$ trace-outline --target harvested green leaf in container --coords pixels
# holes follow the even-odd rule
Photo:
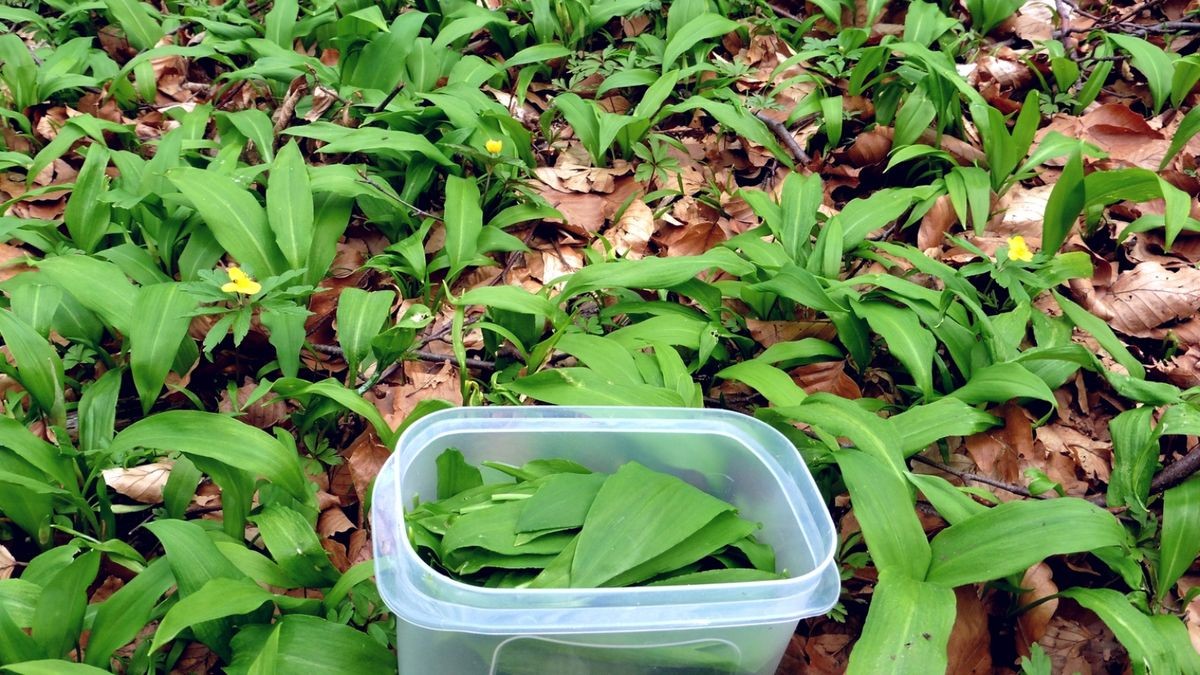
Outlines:
[[[780,579],[772,548],[753,539],[760,525],[740,516],[736,508],[672,475],[655,471],[633,461],[623,464],[613,474],[595,473],[580,464],[560,459],[533,460],[520,467],[488,462],[484,464],[515,479],[511,482],[484,485],[480,469],[467,463],[459,451],[450,447],[437,458],[438,500],[417,505],[406,517],[409,539],[427,562],[454,579],[481,586],[501,588],[584,588],[725,583]]]

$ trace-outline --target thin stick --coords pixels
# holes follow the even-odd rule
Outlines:
[[[1167,490],[1183,482],[1200,470],[1200,443],[1196,443],[1183,457],[1166,467],[1152,480],[1150,490],[1154,494]]]
[[[911,459],[955,476],[965,481],[974,481],[1013,493],[1024,497],[1041,499],[1041,497],[1033,494],[1027,489],[1021,486],[958,470],[946,465],[919,455],[913,455]]]
[[[765,124],[779,139],[786,146],[797,162],[803,165],[807,165],[812,161],[811,158],[805,151],[796,141],[791,133],[783,123],[773,119],[761,112],[756,112],[755,116]]]

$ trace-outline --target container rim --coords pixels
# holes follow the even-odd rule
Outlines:
[[[745,447],[768,471],[799,524],[810,519],[819,531],[803,533],[813,548],[814,565],[808,572],[776,580],[683,586],[595,588],[499,589],[476,586],[452,579],[431,567],[418,554],[407,536],[398,536],[392,558],[399,554],[404,568],[447,591],[448,597],[438,597],[405,576],[404,593],[392,609],[407,622],[440,629],[461,622],[416,610],[413,593],[444,609],[478,610],[501,617],[506,611],[517,611],[525,618],[537,613],[556,614],[573,610],[602,614],[615,610],[640,609],[643,615],[654,614],[644,610],[697,604],[754,610],[753,616],[737,611],[723,621],[724,610],[713,612],[703,625],[739,625],[769,623],[800,618],[798,613],[779,606],[811,592],[833,568],[837,533],[823,504],[815,511],[804,499],[804,490],[817,494],[816,486],[794,447],[781,433],[753,417],[726,410],[597,406],[561,407],[493,407],[447,409],[426,415],[404,431],[388,464],[393,464],[389,481],[398,507],[414,496],[403,494],[399,479],[420,458],[417,452],[403,452],[416,438],[419,451],[434,445],[441,436],[459,433],[464,429],[439,429],[445,422],[497,419],[540,426],[488,429],[488,433],[537,433],[563,430],[553,422],[590,425],[598,432],[624,421],[646,423],[687,420],[686,432],[725,437]],[[621,630],[661,630],[664,624],[642,615],[634,624],[622,624]],[[479,632],[506,632],[516,627],[508,623],[487,631],[475,621],[457,628]],[[768,598],[747,599],[746,592],[750,589],[774,589]],[[679,433],[681,429],[664,426],[658,429],[640,429],[638,433]],[[626,597],[629,601],[617,606],[611,601]],[[513,610],[504,609],[501,600],[508,600]],[[794,482],[794,494],[786,487]],[[780,464],[781,456],[791,467]],[[395,514],[402,523],[403,512]]]

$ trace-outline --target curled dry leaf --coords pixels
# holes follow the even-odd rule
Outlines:
[[[106,485],[118,493],[145,504],[157,504],[163,501],[162,491],[170,475],[174,462],[169,459],[157,462],[128,468],[114,468],[103,470],[102,474]]]
[[[1164,325],[1193,316],[1200,305],[1200,269],[1184,268],[1172,271],[1155,262],[1143,262],[1130,271],[1120,275],[1107,296],[1099,296],[1095,301],[1101,311],[1096,313],[1102,317],[1106,314],[1111,315],[1110,325],[1119,332],[1137,337],[1158,337]]]
[[[836,327],[828,321],[811,320],[789,321],[769,321],[753,319],[747,319],[746,324],[752,338],[763,347],[769,347],[777,343],[793,341],[808,337],[813,337],[825,340],[833,340],[836,336]]]
[[[809,364],[795,368],[789,372],[794,382],[809,394],[820,392],[827,392],[848,399],[855,399],[862,398],[862,393],[858,385],[845,371],[846,362],[842,360],[836,360]]]
[[[1200,596],[1189,603],[1185,611],[1189,634],[1193,647],[1200,651]],[[1200,584],[1200,576],[1186,576],[1177,581],[1177,592],[1182,597],[1186,595],[1190,589]]]
[[[345,514],[341,508],[333,507],[325,510],[320,514],[317,525],[317,531],[324,538],[328,538],[340,533],[348,531],[355,528],[354,524]]]
[[[439,364],[419,361],[406,361],[402,367],[405,383],[397,385],[390,385],[366,396],[368,400],[373,401],[390,427],[397,428],[421,400],[432,398],[445,399],[457,405],[463,405],[458,370],[447,361]]]
[[[1051,659],[1053,673],[1092,673],[1127,672],[1128,660],[1127,652],[1122,648],[1110,629],[1093,613],[1082,608],[1073,602],[1064,602],[1047,626],[1045,633],[1038,643]]]
[[[367,491],[379,472],[383,464],[390,455],[389,449],[382,444],[373,429],[368,429],[352,442],[347,451],[349,469],[356,495],[360,503],[366,503]]]
[[[981,599],[975,586],[966,586],[955,589],[957,604],[956,619],[948,641],[947,649],[948,663],[947,672],[966,675],[980,675],[992,673],[991,644],[986,607]]]
[[[610,241],[619,255],[634,259],[642,258],[646,253],[648,243],[655,230],[655,221],[653,211],[640,199],[635,199],[626,209],[614,227],[605,233],[605,237]]]
[[[1070,427],[1061,424],[1053,423],[1037,429],[1036,439],[1046,452],[1059,454],[1069,458],[1081,468],[1088,478],[1107,483],[1111,473],[1111,444],[1102,440],[1094,439]]]
[[[958,220],[949,195],[943,195],[938,197],[934,204],[923,217],[917,233],[917,244],[921,251],[940,247],[949,228]]]
[[[0,580],[11,578],[16,565],[16,560],[9,550],[0,544]]]
[[[1059,601],[1056,597],[1027,610],[1018,616],[1018,635],[1017,646],[1019,654],[1027,656],[1030,652],[1030,645],[1037,642],[1045,635],[1047,627],[1057,610]],[[1056,594],[1060,590],[1054,582],[1052,569],[1044,563],[1039,563],[1026,570],[1020,585],[1023,590],[1018,599],[1018,606],[1027,606],[1036,601]]]
[[[1170,360],[1155,367],[1158,372],[1162,373],[1169,382],[1183,389],[1200,386],[1200,347],[1192,346],[1183,353],[1176,356]]]

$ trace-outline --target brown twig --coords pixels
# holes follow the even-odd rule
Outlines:
[[[1185,455],[1165,468],[1155,476],[1151,483],[1150,490],[1151,494],[1157,494],[1173,487],[1183,482],[1200,470],[1200,442],[1189,449]]]
[[[968,472],[962,471],[920,455],[914,455],[910,458],[915,461],[932,467],[955,476],[965,481],[973,481],[1010,492],[1024,497],[1041,499],[1041,496],[1033,495],[1026,487],[993,479]]]
[[[789,150],[793,157],[799,164],[806,165],[812,161],[811,158],[797,142],[785,125],[778,121],[773,119],[761,112],[756,112],[755,116],[769,128]]]
[[[436,363],[448,362],[457,367],[462,367],[456,356],[435,353],[427,350],[416,349],[406,353],[418,360]],[[497,368],[495,362],[469,357],[466,360],[466,367],[489,371],[493,371]],[[312,348],[318,352],[334,356],[344,356],[343,350],[338,346],[313,343]]]

